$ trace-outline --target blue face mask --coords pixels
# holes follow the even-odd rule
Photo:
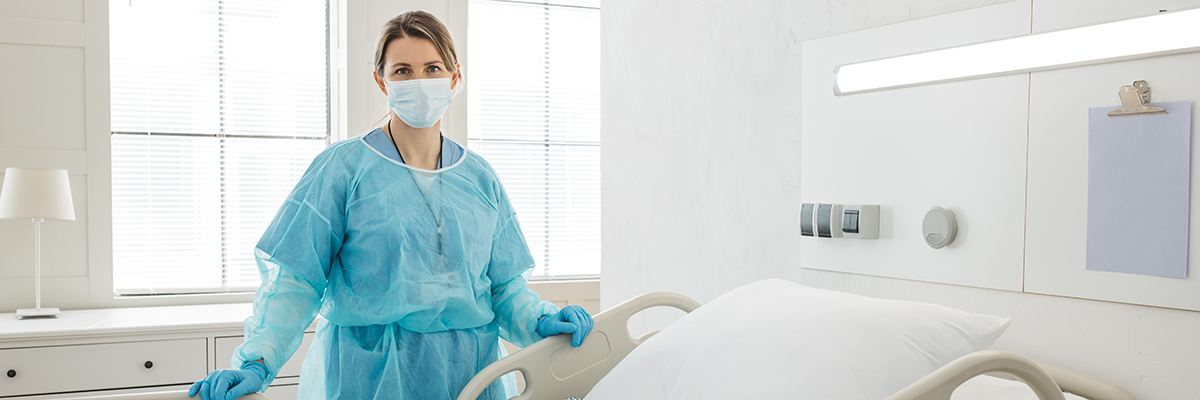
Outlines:
[[[450,78],[440,78],[438,79],[416,79],[400,81],[388,81],[386,85],[390,106],[399,118],[409,126],[415,128],[429,128],[438,122],[452,101],[451,84]]]

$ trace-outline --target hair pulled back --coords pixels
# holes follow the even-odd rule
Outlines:
[[[458,63],[452,38],[448,29],[443,23],[430,13],[418,10],[403,13],[386,22],[380,32],[375,53],[375,63],[376,73],[380,76],[385,76],[385,55],[387,47],[394,39],[409,37],[421,38],[429,40],[437,47],[446,69],[451,73],[458,72]]]

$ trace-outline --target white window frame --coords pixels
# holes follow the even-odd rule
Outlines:
[[[542,140],[532,142],[517,140],[478,138],[468,137],[468,143],[482,142],[487,143],[521,144],[544,147],[549,151],[550,146],[595,146],[598,150],[601,142],[584,142],[553,140],[547,137]],[[534,275],[529,279],[534,282],[571,281],[594,281],[599,280],[602,273],[577,275],[537,275],[538,271],[534,271]],[[501,3],[514,3],[526,6],[537,6],[594,9],[599,12],[596,8],[583,6],[551,4],[544,1],[518,0],[477,0]],[[533,254],[534,258],[541,260],[548,256],[549,248],[547,245],[547,254]],[[552,206],[549,202],[544,209],[548,215]],[[548,172],[545,179],[550,180]],[[530,227],[526,226],[524,230],[528,231]],[[501,176],[502,183],[505,178]],[[600,236],[597,232],[598,241]],[[471,67],[468,65],[468,72]],[[461,49],[459,53],[464,53]],[[470,82],[469,75],[467,81]],[[550,270],[553,271],[553,265]]]
[[[321,141],[325,147],[331,143],[331,125],[329,104],[332,96],[329,73],[332,65],[330,54],[331,34],[329,25],[331,5],[329,0],[323,0],[325,4],[325,61],[326,115],[324,137],[318,138],[236,134],[226,133],[224,123],[217,128],[218,132],[191,133],[169,132],[132,132],[116,130],[111,131],[111,135],[136,136],[203,138],[216,139],[219,143],[221,154],[225,154],[226,139],[259,139],[289,141],[301,140],[308,141]],[[219,214],[222,222],[218,240],[222,256],[219,257],[222,283],[220,287],[174,288],[164,291],[160,288],[116,288],[114,283],[113,291],[115,296],[121,297],[136,296],[157,296],[187,294],[252,293],[256,291],[259,285],[243,286],[230,285],[226,279],[230,274],[230,257],[223,256],[234,250],[225,247],[230,244],[228,235],[237,231],[226,231],[225,224],[226,212],[223,207]],[[226,180],[226,167],[222,162],[219,180],[224,187]],[[224,9],[218,1],[218,20],[223,19]],[[227,110],[223,104],[218,108],[223,119]],[[226,203],[223,190],[221,196],[222,204]],[[219,74],[223,89],[224,74]],[[113,264],[113,275],[115,276],[116,265]],[[108,146],[112,148],[111,138]],[[224,49],[224,41],[220,46]]]

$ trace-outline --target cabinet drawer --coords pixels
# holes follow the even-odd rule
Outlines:
[[[314,338],[314,333],[306,332],[303,337],[303,341],[294,355],[281,368],[276,377],[295,377],[300,375],[303,360],[309,349]],[[234,350],[244,342],[244,337],[221,337],[216,339],[216,369],[231,368],[230,361],[234,355]]]
[[[289,385],[282,385],[272,386],[266,390],[263,394],[271,400],[296,400],[298,397],[298,385],[294,384]]]
[[[205,376],[207,370],[206,357],[207,351],[206,338],[191,339],[26,348],[0,350],[0,397],[18,395],[190,383]],[[8,378],[9,370],[16,375]]]

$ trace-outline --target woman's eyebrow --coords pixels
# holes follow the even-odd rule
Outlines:
[[[405,67],[410,67],[411,65],[405,62],[396,62],[398,63],[394,63],[390,66],[393,68],[402,66]],[[425,63],[426,66],[437,64],[442,64],[442,61],[438,60],[433,60],[435,61],[430,61]]]

